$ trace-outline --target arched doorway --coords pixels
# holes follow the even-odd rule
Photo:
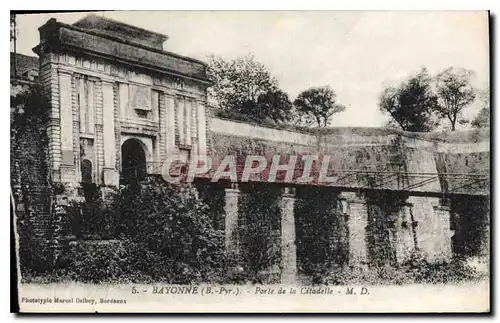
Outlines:
[[[122,162],[122,180],[125,184],[129,183],[133,181],[139,181],[145,178],[147,174],[146,161],[146,154],[142,144],[140,140],[131,138],[125,141],[122,146],[121,150]]]
[[[93,179],[93,169],[92,162],[86,158],[81,161],[80,167],[81,171],[81,188],[82,186],[84,196],[86,201],[92,201],[96,196],[96,185]]]
[[[81,173],[82,183],[89,184],[93,182],[92,175],[92,164],[88,159],[84,159],[81,163]]]

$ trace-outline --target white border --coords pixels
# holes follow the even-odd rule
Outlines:
[[[91,8],[129,10],[235,10],[316,10],[320,9],[337,10],[468,10],[478,10],[491,9],[493,14],[498,14],[499,1],[491,0],[474,1],[466,0],[445,1],[441,0],[423,0],[411,2],[392,0],[366,1],[356,0],[328,2],[316,0],[302,1],[293,0],[285,1],[255,0],[245,3],[218,0],[206,1],[195,1],[161,2],[131,1],[109,2],[90,0],[73,2],[63,1],[38,1],[27,0],[14,2],[5,1],[1,5],[13,5],[19,10],[32,10],[36,8],[46,10],[53,10],[57,8],[64,8],[74,10],[90,9]],[[2,307],[3,319],[12,320],[15,316],[9,315],[10,303],[10,267],[5,259],[10,259],[10,241],[6,241],[10,234],[10,220],[8,216],[4,215],[1,227],[4,231],[2,235],[5,239],[1,245],[3,265],[2,278]],[[2,189],[2,194],[4,203],[3,210],[7,210],[10,172],[8,167],[10,160],[4,152],[0,169],[5,180]],[[7,134],[9,127],[7,114],[9,103],[9,97],[5,92],[3,108],[4,117],[0,119],[0,129],[5,132],[0,137],[2,147],[8,147]],[[275,319],[291,319],[288,317],[280,317],[267,318],[257,317],[259,321]],[[7,44],[7,33],[3,32],[0,37],[4,37],[2,44]],[[498,81],[493,90],[498,101]],[[74,317],[63,317],[63,321],[73,322]],[[97,321],[105,322],[111,317],[99,317]],[[497,74],[498,64],[496,64],[493,76]],[[498,41],[498,33],[496,33],[493,42]],[[359,318],[347,317],[350,322]],[[442,317],[425,317],[436,320]],[[4,9],[4,16],[6,21],[8,15]],[[0,54],[7,56],[7,49]],[[7,65],[8,58],[4,57],[3,61]],[[1,89],[7,91],[7,83]],[[499,139],[495,137],[494,143],[498,143]],[[345,319],[336,316],[334,320]],[[405,321],[414,318],[404,317]],[[167,317],[168,320],[175,319],[175,317]],[[211,319],[221,320],[219,316]],[[4,81],[10,84],[6,76]],[[117,317],[121,321],[126,317]],[[231,317],[225,318],[231,320],[237,318]],[[385,321],[385,317],[376,318]],[[45,317],[46,321],[53,318]],[[467,319],[474,320],[475,316]],[[492,201],[498,196],[496,193]],[[497,226],[500,221],[495,221]],[[498,25],[498,16],[496,21]]]

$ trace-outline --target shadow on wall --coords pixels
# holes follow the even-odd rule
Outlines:
[[[455,196],[451,198],[451,229],[455,230],[455,234],[452,238],[453,251],[455,256],[480,256],[489,254],[489,248],[488,243],[490,236],[490,201],[489,196]]]

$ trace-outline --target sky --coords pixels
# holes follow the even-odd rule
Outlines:
[[[165,50],[203,60],[211,53],[229,59],[251,53],[278,79],[281,89],[288,93],[292,101],[302,91],[314,86],[330,85],[336,93],[339,102],[347,107],[345,111],[334,116],[331,126],[382,126],[389,118],[378,109],[378,97],[384,86],[396,84],[425,66],[433,75],[450,66],[460,66],[474,71],[475,75],[472,81],[475,86],[485,88],[489,83],[489,54],[488,17],[486,12],[461,11],[420,11],[231,11],[116,11],[97,14],[160,33],[168,35],[169,39],[164,45]],[[42,14],[17,16],[18,34],[17,49],[19,53],[35,56],[31,49],[39,43],[38,28],[51,18],[70,24],[84,17],[87,13],[66,13],[62,14]],[[480,106],[476,104],[466,111],[465,117],[473,118]]]

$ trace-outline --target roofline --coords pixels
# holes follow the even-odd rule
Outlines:
[[[81,32],[104,38],[140,48],[154,52],[171,55],[171,56],[193,62],[201,64],[207,68],[208,64],[200,60],[178,54],[160,49],[150,47],[140,44],[122,39],[114,36],[75,26],[57,21],[55,18],[51,18],[43,25],[39,29],[39,30],[45,26],[50,22],[60,27],[71,29]],[[36,50],[40,46],[38,45],[31,50],[38,54]]]
[[[386,132],[381,134],[369,134],[365,136],[400,136],[425,141],[431,143],[449,143],[453,144],[458,143],[451,140],[447,140],[446,138],[432,137],[439,134],[439,132],[416,132],[404,131],[400,129],[389,129],[382,127],[365,127],[361,126],[357,127],[352,127],[348,126],[342,127],[314,128],[299,127],[291,125],[287,125],[259,123],[254,121],[234,119],[226,116],[221,116],[216,114],[214,118],[242,124],[251,125],[271,129],[294,132],[307,135],[311,135],[321,137],[325,137],[338,135],[342,135],[342,133],[328,133],[331,131],[346,129],[351,130],[345,134],[351,134],[362,135],[356,130],[375,129]],[[492,134],[489,129],[483,128],[485,129],[476,129],[460,130],[460,132],[466,132],[471,133],[475,132]],[[487,140],[469,141],[465,141],[461,143],[476,143],[489,141],[491,145],[491,138],[489,136]],[[228,136],[233,134],[224,134]],[[453,132],[457,133],[458,131]]]
[[[77,23],[84,20],[89,17],[95,17],[112,22],[126,26],[142,32],[152,34],[161,38],[165,41],[166,41],[170,38],[168,35],[152,31],[139,27],[110,18],[101,16],[92,13],[81,19],[74,23]]]

